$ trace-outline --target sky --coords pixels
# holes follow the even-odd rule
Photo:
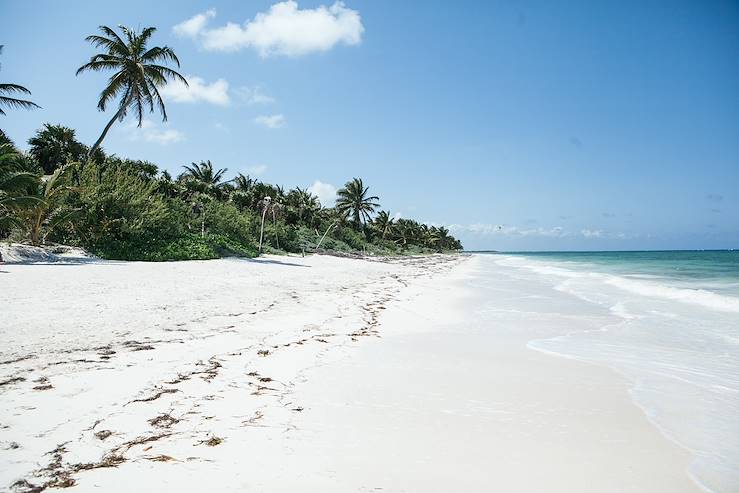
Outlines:
[[[25,85],[42,109],[8,111],[0,126],[21,148],[45,121],[73,127],[82,142],[93,143],[112,114],[97,111],[97,99],[109,74],[74,72],[97,51],[83,39],[102,25],[158,28],[151,43],[174,48],[190,87],[173,84],[162,89],[169,118],[164,124],[159,114],[149,114],[140,130],[132,118],[115,125],[102,145],[108,153],[151,161],[177,175],[187,163],[209,160],[232,176],[239,172],[288,187],[309,187],[329,206],[334,192],[353,176],[361,177],[391,214],[449,227],[469,250],[603,250],[739,248],[739,4],[735,1],[530,1],[402,2],[386,0],[306,1],[79,1],[75,2],[0,0],[1,31],[0,81]]]

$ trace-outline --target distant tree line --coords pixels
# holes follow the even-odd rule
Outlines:
[[[92,147],[78,141],[73,128],[45,123],[28,141],[28,152],[22,152],[0,129],[0,237],[40,245],[51,242],[83,246],[103,258],[152,261],[214,258],[226,255],[256,256],[260,251],[289,252],[328,250],[374,254],[420,253],[459,250],[463,247],[444,227],[429,226],[410,219],[393,219],[388,211],[380,210],[379,200],[359,178],[354,178],[338,191],[334,207],[324,207],[309,190],[298,187],[288,190],[242,174],[226,180],[227,169],[217,169],[209,160],[185,165],[175,178],[154,163],[105,154],[102,144],[111,126],[132,113],[140,126],[145,112],[159,111],[166,120],[166,109],[157,89],[173,78],[188,83],[180,74],[165,65],[168,61],[179,67],[179,60],[169,46],[148,48],[147,42],[156,29],[148,27],[140,32],[121,26],[121,33],[102,25],[99,33],[85,38],[101,51],[79,69],[78,74],[88,71],[115,70],[100,96],[98,108],[102,111],[114,104],[117,110]],[[15,96],[31,95],[29,90],[17,84],[0,84],[0,115],[5,115],[4,109],[35,109],[39,105]]]

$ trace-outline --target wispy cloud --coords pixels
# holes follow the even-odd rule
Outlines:
[[[586,238],[601,238],[605,235],[604,234],[602,230],[582,229],[581,231],[581,235]]]
[[[458,234],[463,233],[484,236],[495,236],[515,238],[529,237],[562,238],[568,238],[579,237],[589,239],[604,238],[621,239],[633,238],[637,236],[627,234],[620,232],[609,232],[599,229],[586,228],[576,232],[567,231],[563,226],[548,227],[550,228],[540,227],[536,228],[494,224],[477,223],[475,224],[451,224],[447,226],[451,232]]]
[[[706,194],[706,199],[710,201],[717,202],[719,203],[723,201],[724,197],[720,194],[714,193],[710,193]]]
[[[134,121],[122,128],[128,135],[129,140],[136,141],[143,141],[165,145],[182,141],[185,137],[183,133],[177,130],[168,128],[162,128],[150,120],[144,119],[140,128]]]
[[[464,232],[482,235],[495,235],[515,237],[537,236],[548,237],[561,237],[569,235],[561,226],[549,228],[537,227],[539,228],[521,228],[516,226],[512,226],[492,224],[477,223],[468,225],[456,224],[452,224],[448,226],[449,230],[453,232]]]
[[[254,120],[254,122],[267,128],[272,129],[283,128],[286,124],[286,120],[283,114],[275,114],[273,115],[263,115],[257,116]]]
[[[207,29],[208,21],[215,16],[215,11],[211,10],[197,15],[175,26],[174,30],[178,35],[196,38],[206,50],[232,52],[248,48],[256,50],[260,56],[265,57],[276,55],[299,56],[311,53],[328,51],[338,44],[355,45],[360,43],[364,30],[359,12],[346,7],[340,0],[329,6],[322,5],[312,9],[299,9],[298,3],[293,0],[287,0],[273,5],[265,12],[257,13],[254,18],[241,24],[229,22],[220,27]]]
[[[229,89],[229,83],[224,79],[218,79],[208,85],[203,78],[196,76],[189,75],[184,77],[188,80],[188,86],[178,80],[171,81],[160,90],[161,95],[166,99],[173,102],[182,103],[208,102],[209,103],[224,106],[230,104]]]
[[[173,31],[177,36],[195,38],[202,32],[208,21],[216,16],[216,9],[210,9],[210,10],[195,15],[189,19],[178,24],[173,27]]]
[[[310,193],[318,197],[321,204],[325,207],[330,207],[334,205],[336,198],[337,187],[331,184],[322,182],[317,180],[307,189]]]
[[[246,168],[247,173],[250,175],[260,175],[264,174],[267,170],[268,168],[269,167],[263,164],[258,164],[260,165],[257,165]]]
[[[268,95],[263,92],[260,86],[249,87],[245,85],[234,90],[238,97],[246,104],[267,104],[274,103],[275,99],[271,96]]]

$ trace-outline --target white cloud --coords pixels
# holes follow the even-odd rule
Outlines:
[[[601,230],[582,229],[584,230],[581,230],[581,234],[586,238],[601,238],[605,235],[604,234],[602,230]]]
[[[260,86],[249,87],[247,86],[243,86],[234,90],[242,101],[248,104],[267,104],[276,102],[274,98],[262,92]]]
[[[447,226],[453,232],[464,232],[482,235],[496,235],[514,237],[540,236],[545,237],[564,237],[569,235],[563,228],[559,226],[551,228],[520,228],[516,226],[477,223],[468,225],[454,224]]]
[[[176,25],[173,28],[174,33],[179,36],[195,38],[202,32],[209,19],[213,18],[217,15],[215,9],[211,9],[205,12],[197,14],[191,18]]]
[[[452,233],[466,233],[484,236],[525,237],[571,238],[577,236],[590,239],[596,238],[621,239],[629,239],[638,237],[640,235],[627,234],[620,232],[609,232],[598,229],[584,229],[580,230],[579,234],[567,231],[563,227],[559,226],[548,228],[539,227],[537,228],[523,228],[516,226],[477,223],[475,224],[452,224],[447,227]]]
[[[308,189],[310,193],[318,197],[321,204],[325,207],[330,207],[335,204],[337,188],[333,185],[316,180]]]
[[[128,134],[129,139],[133,141],[141,141],[150,142],[165,145],[184,140],[184,134],[178,130],[165,128],[161,128],[150,120],[144,119],[140,128],[134,120],[123,128]]]
[[[288,0],[272,5],[267,12],[257,13],[255,17],[242,24],[230,22],[221,27],[205,30],[205,25],[210,17],[215,15],[214,11],[205,12],[175,26],[175,32],[184,36],[197,37],[206,50],[231,52],[247,48],[255,49],[263,58],[274,55],[299,56],[314,52],[326,52],[338,44],[355,45],[360,43],[364,28],[358,11],[347,8],[343,2],[337,0],[331,7],[322,5],[312,9],[299,9],[297,1]]]
[[[268,168],[266,165],[262,164],[258,165],[256,165],[245,169],[249,175],[260,175],[266,172]]]
[[[285,126],[286,122],[284,115],[280,114],[276,114],[272,115],[261,115],[255,118],[254,122],[263,126],[267,128],[274,129],[280,128]]]
[[[229,85],[225,79],[219,79],[209,84],[201,77],[188,75],[186,78],[189,85],[186,85],[179,80],[175,80],[170,82],[160,90],[160,93],[165,99],[180,103],[192,103],[202,101],[218,105],[224,106],[229,104],[230,98],[228,93]]]

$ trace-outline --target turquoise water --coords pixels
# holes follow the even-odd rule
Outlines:
[[[531,341],[529,347],[539,351],[608,366],[628,377],[634,383],[630,394],[647,416],[665,435],[693,453],[690,475],[709,492],[739,492],[739,251],[665,251],[660,252],[574,252],[510,253],[485,255],[486,259],[524,279],[543,284],[585,303],[583,313],[598,311],[606,316],[607,323],[600,322],[586,330],[572,331],[551,339]]]
[[[739,296],[739,250],[718,250],[714,251],[638,251],[616,252],[512,252],[506,254],[538,259],[569,263],[572,268],[593,270],[639,278],[650,278],[689,288],[714,290],[726,294]]]

